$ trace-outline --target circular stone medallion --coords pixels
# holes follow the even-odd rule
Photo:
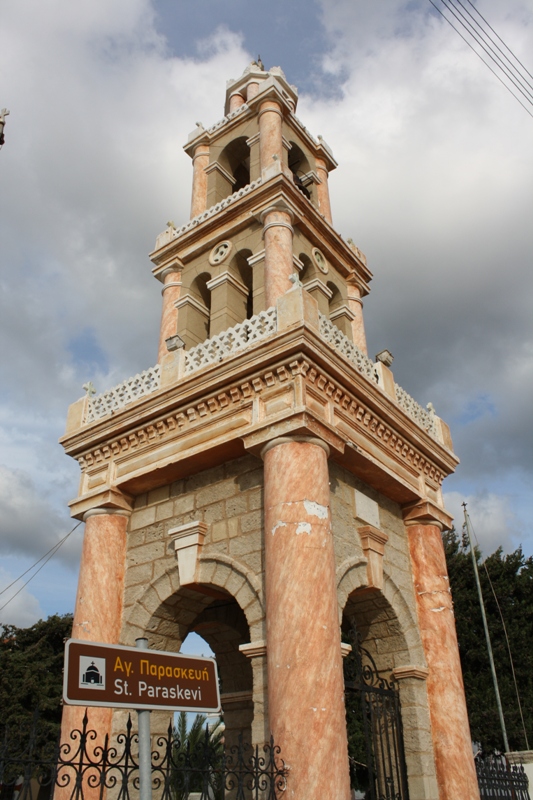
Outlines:
[[[324,255],[318,248],[314,247],[312,250],[312,258],[314,262],[317,267],[323,274],[327,274],[329,269],[328,264]]]
[[[217,265],[223,262],[229,255],[232,249],[232,243],[229,241],[222,241],[217,244],[212,250],[209,256],[209,263],[212,265]]]

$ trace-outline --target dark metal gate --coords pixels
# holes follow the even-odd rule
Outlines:
[[[355,796],[369,800],[408,800],[408,793],[399,692],[396,683],[380,676],[372,656],[361,644],[359,637],[356,632],[352,639],[352,651],[344,661],[348,734],[351,777],[352,787],[356,792]]]

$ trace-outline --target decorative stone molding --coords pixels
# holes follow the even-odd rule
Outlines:
[[[428,676],[429,672],[427,667],[412,665],[407,665],[394,668],[392,671],[393,680],[400,681],[406,679],[426,680]]]
[[[332,290],[322,281],[318,278],[316,278],[303,284],[307,292],[313,293],[313,291],[318,291],[322,293],[329,301],[333,294]]]
[[[194,521],[169,530],[168,534],[173,540],[179,571],[180,585],[186,585],[194,582],[197,562],[200,554],[208,527],[206,523],[199,521]]]
[[[141,397],[149,394],[159,388],[161,375],[160,367],[158,364],[132,377],[103,393],[88,398],[84,423],[89,423],[109,415]]]
[[[375,438],[382,441],[407,463],[439,485],[443,482],[444,475],[436,467],[408,442],[403,439],[394,431],[374,414],[369,408],[356,399],[328,377],[309,365],[307,361],[302,361],[302,371],[307,381],[320,390],[326,397],[331,399],[346,415],[350,420],[363,426]]]
[[[205,173],[209,174],[213,172],[217,172],[232,186],[235,182],[235,178],[216,161],[209,164],[205,169]]]
[[[248,194],[262,184],[262,178],[259,178],[201,213],[179,228],[168,228],[157,237],[155,249],[160,249],[160,248],[191,230]]]
[[[383,586],[383,558],[385,546],[389,538],[388,535],[371,525],[358,527],[358,530],[364,555],[367,560],[367,574],[368,586],[382,590]]]
[[[424,429],[434,437],[436,438],[437,434],[434,412],[427,411],[421,406],[401,387],[395,383],[396,399],[398,404],[410,417],[416,421],[418,425]]]
[[[247,658],[252,659],[257,657],[261,657],[266,656],[267,649],[266,640],[261,640],[259,641],[252,642],[239,645],[239,649]]]
[[[453,522],[453,517],[447,511],[428,499],[423,499],[412,504],[408,504],[401,509],[405,526],[418,525],[433,525],[438,527],[442,530],[446,530],[451,529]]]
[[[323,315],[319,313],[320,325],[320,333],[323,339],[327,342],[338,352],[342,355],[362,374],[374,383],[378,383],[378,378],[374,364],[357,346],[328,319]]]
[[[230,284],[234,288],[246,296],[248,295],[248,289],[242,281],[229,272],[225,271],[207,282],[207,288],[211,291],[226,283]]]
[[[264,311],[225,331],[189,349],[185,354],[185,374],[191,373],[203,367],[220,362],[226,357],[251,345],[271,335],[277,331],[277,309],[273,307]],[[219,276],[216,280],[220,279],[224,276]]]
[[[341,655],[343,659],[347,657],[352,651],[352,645],[344,642],[341,642]]]
[[[200,301],[190,294],[186,294],[181,298],[174,304],[176,309],[178,310],[189,305],[205,317],[209,319],[209,309]]]
[[[123,509],[108,507],[97,507],[99,508],[94,508],[87,511],[83,514],[83,521],[86,522],[90,517],[97,516],[124,516],[130,518],[132,511]]]
[[[355,317],[355,313],[346,305],[344,304],[330,311],[330,321],[334,322],[340,318],[345,318],[351,322]]]
[[[233,406],[239,407],[245,400],[250,400],[257,394],[280,383],[288,382],[290,378],[300,372],[300,362],[295,360],[286,365],[282,365],[241,384],[233,386],[225,391],[208,397],[196,404],[182,407],[171,414],[148,425],[138,428],[125,437],[113,439],[108,445],[90,451],[77,458],[82,471],[110,460],[115,456],[123,455],[130,450],[139,451],[147,447],[151,448],[155,442],[172,438],[206,418],[228,410]]]
[[[253,695],[252,691],[242,691],[240,692],[236,692],[222,693],[220,697],[222,705],[226,711],[230,706],[250,703],[253,699]]]
[[[294,435],[292,436],[287,436],[277,437],[266,443],[260,451],[260,457],[263,459],[266,453],[270,450],[279,445],[297,442],[311,444],[322,448],[329,459],[330,453],[330,446],[320,438],[309,436]]]
[[[207,129],[207,134],[212,134],[218,130],[223,127],[229,122],[234,119],[238,116],[249,110],[249,106],[245,103],[243,104],[220,120],[211,127]]]

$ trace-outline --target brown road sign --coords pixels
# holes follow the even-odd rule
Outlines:
[[[82,641],[71,639],[66,642],[63,696],[65,704],[107,707],[125,707],[135,709],[165,709],[174,711],[219,712],[220,702],[216,662],[209,658]]]

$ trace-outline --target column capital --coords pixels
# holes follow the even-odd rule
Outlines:
[[[260,221],[264,226],[264,230],[268,227],[275,225],[279,225],[288,227],[292,230],[292,225],[282,220],[276,221],[266,221],[268,216],[274,213],[282,213],[286,214],[290,217],[291,223],[294,222],[295,215],[293,209],[287,204],[282,201],[268,207],[260,212]]]
[[[128,518],[131,516],[131,510],[120,509],[116,508],[104,507],[97,507],[89,510],[84,513],[82,518],[85,523],[90,517],[97,516],[122,516]]]
[[[244,654],[247,658],[252,659],[258,657],[262,657],[266,656],[267,650],[267,645],[265,639],[239,645],[239,651]]]
[[[420,680],[426,680],[428,676],[429,672],[427,667],[415,665],[407,665],[394,668],[392,672],[393,678],[397,681],[399,681],[410,678]]]
[[[123,515],[129,515],[131,513],[133,505],[133,497],[122,492],[118,489],[113,487],[102,490],[88,496],[87,495],[79,497],[68,503],[72,517],[82,520],[89,517],[93,511],[97,514],[103,514],[110,515],[123,513]]]
[[[320,447],[325,451],[328,459],[330,455],[330,448],[326,442],[316,437],[296,435],[294,436],[283,436],[277,437],[266,443],[260,451],[260,457],[263,459],[266,453],[270,450],[279,445],[298,442],[299,443],[308,443]]]
[[[430,499],[426,498],[403,506],[401,510],[405,526],[424,525],[432,525],[440,528],[441,531],[451,529],[453,522],[453,517],[443,508],[439,506]]]

